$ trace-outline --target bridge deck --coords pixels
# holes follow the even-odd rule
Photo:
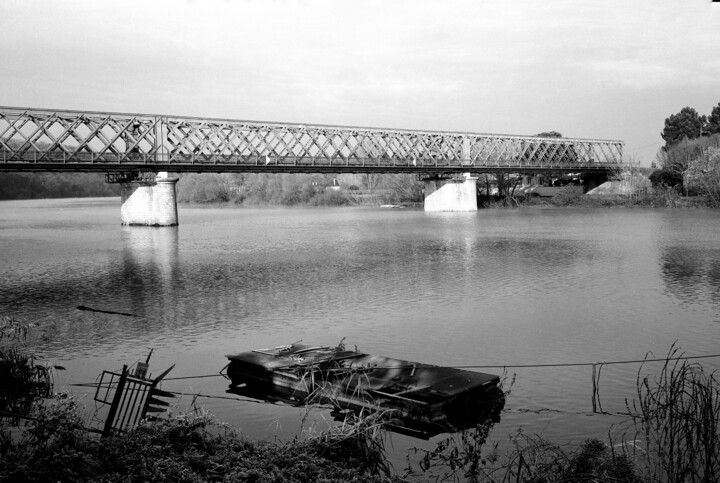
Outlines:
[[[619,141],[464,133],[276,123],[152,115],[48,110],[0,107],[0,171],[195,172],[334,172],[377,172],[435,174],[502,172],[604,172],[621,166],[623,142]]]

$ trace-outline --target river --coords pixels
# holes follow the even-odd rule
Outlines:
[[[169,378],[218,374],[225,364],[225,354],[294,342],[334,345],[342,341],[366,352],[441,365],[491,366],[480,371],[516,376],[505,410],[491,437],[503,441],[519,429],[563,442],[595,436],[605,439],[611,425],[623,425],[623,417],[592,414],[592,366],[521,367],[517,366],[639,360],[649,353],[662,358],[675,341],[687,355],[698,356],[720,353],[720,212],[707,210],[549,208],[491,209],[470,213],[426,213],[419,209],[346,208],[303,209],[179,207],[180,227],[121,227],[118,198],[0,201],[0,314],[40,324],[43,333],[30,344],[48,362],[66,367],[56,374],[57,389],[70,390],[93,417],[93,390],[76,384],[93,383],[102,370],[116,370],[144,359],[152,348],[151,371],[155,375],[175,363]],[[303,409],[260,403],[226,394],[227,382],[221,376],[167,380],[163,389],[191,394],[176,401],[174,411],[190,411],[194,402],[250,437],[287,440],[301,432]],[[620,413],[634,396],[639,363],[603,366],[598,389],[603,410]],[[434,444],[394,434],[392,449],[398,461],[410,446]],[[129,316],[77,310],[80,305],[135,315]],[[322,430],[326,413],[313,413],[314,424]],[[700,362],[710,370],[719,368],[720,358]],[[660,367],[649,363],[644,370],[651,374]]]

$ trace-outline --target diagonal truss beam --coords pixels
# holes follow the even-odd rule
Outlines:
[[[489,172],[501,170],[509,172],[572,171],[606,171],[622,166],[622,141],[567,138],[551,138],[454,132],[386,129],[262,122],[153,115],[50,110],[0,107],[0,171],[43,170],[93,170],[116,171],[128,168],[161,171],[350,172]]]

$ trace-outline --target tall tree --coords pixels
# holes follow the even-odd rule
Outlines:
[[[666,143],[663,149],[667,149],[673,145],[678,143],[684,139],[693,139],[701,136],[706,122],[706,116],[700,116],[694,108],[688,107],[684,107],[680,112],[665,119],[665,126],[661,134],[661,136]]]
[[[706,131],[709,135],[720,133],[720,101],[718,105],[713,108],[711,114],[707,120]]]

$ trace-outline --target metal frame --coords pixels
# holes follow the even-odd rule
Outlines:
[[[110,406],[102,432],[103,438],[111,434],[126,432],[132,429],[151,412],[164,412],[170,403],[157,398],[162,397],[175,397],[175,394],[158,389],[158,383],[174,368],[174,364],[159,376],[153,379],[130,375],[127,365],[123,365],[122,371],[118,373],[104,370],[96,388],[94,400]]]
[[[214,172],[392,172],[428,173],[489,172],[601,172],[615,169],[622,164],[623,143],[619,141],[406,130],[263,122],[138,114],[48,110],[0,107],[0,171],[72,171],[127,172],[131,171]]]
[[[128,172],[116,172],[106,173],[105,178],[105,183],[111,184],[138,182],[147,185],[153,185],[157,184],[156,179],[156,173],[151,171],[130,171]]]

